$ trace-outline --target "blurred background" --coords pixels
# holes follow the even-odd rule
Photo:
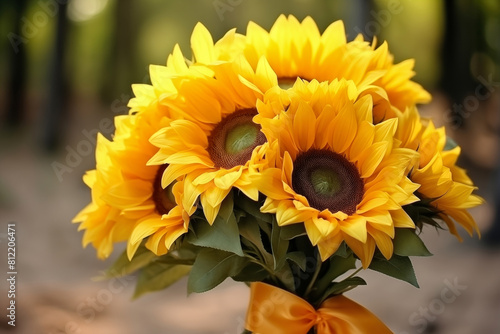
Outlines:
[[[1,260],[0,333],[73,333],[114,334],[157,333],[180,334],[203,333],[241,333],[249,292],[244,285],[228,282],[208,293],[186,297],[185,281],[180,281],[172,288],[131,302],[134,280],[97,282],[93,279],[109,266],[124,247],[116,249],[115,256],[104,262],[96,259],[94,248],[81,249],[81,234],[70,219],[90,201],[90,194],[80,177],[94,166],[95,135],[99,131],[109,138],[113,130],[107,122],[117,115],[126,113],[132,83],[149,83],[148,64],[164,64],[175,43],[179,43],[186,57],[190,58],[189,37],[196,22],[201,21],[217,40],[228,30],[235,27],[243,34],[250,19],[268,30],[281,13],[294,15],[300,20],[310,14],[322,31],[334,20],[344,19],[349,41],[360,33],[371,39],[375,34],[379,42],[387,40],[397,62],[410,58],[416,58],[416,80],[433,94],[433,102],[421,108],[422,114],[433,118],[463,148],[460,165],[467,168],[487,204],[472,210],[483,235],[482,239],[466,237],[462,244],[446,233],[428,229],[423,236],[434,257],[413,260],[421,289],[373,273],[362,273],[369,286],[356,288],[348,294],[378,315],[397,334],[423,333],[484,334],[500,333],[500,175],[499,167],[500,101],[500,3],[496,0],[337,0],[189,0],[1,0],[0,5],[0,238]],[[17,230],[17,315],[15,328],[6,324],[6,272],[7,226],[15,222]],[[442,297],[453,291],[453,300]]]

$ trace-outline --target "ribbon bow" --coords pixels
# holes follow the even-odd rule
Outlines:
[[[375,315],[362,306],[342,295],[332,297],[323,302],[319,309],[315,310],[307,301],[291,293],[281,289],[264,283],[259,282],[251,284],[250,304],[247,313],[246,328],[256,334],[307,334],[315,325],[318,334],[364,334],[368,333],[387,334],[394,334]]]

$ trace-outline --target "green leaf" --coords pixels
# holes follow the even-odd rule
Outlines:
[[[198,253],[202,248],[192,245],[188,243],[183,243],[181,247],[177,249],[171,250],[166,254],[158,257],[157,261],[162,263],[171,264],[176,264],[193,265],[194,262]]]
[[[163,263],[155,262],[142,269],[141,273],[139,274],[133,298],[137,298],[146,293],[162,290],[171,285],[189,273],[191,266],[179,265],[171,265]]]
[[[407,228],[396,228],[395,232],[394,245],[394,254],[402,256],[430,256],[432,255],[426,247],[424,243],[415,232],[415,230]]]
[[[361,285],[365,285],[367,284],[365,280],[359,277],[355,276],[355,277],[348,278],[340,282],[333,283],[325,292],[322,297],[318,303],[319,304],[320,304],[327,299],[332,296],[341,294],[357,286]]]
[[[106,271],[103,278],[105,279],[115,277],[120,277],[128,275],[142,268],[150,263],[158,257],[154,253],[142,245],[137,249],[137,250],[132,260],[129,260],[126,251],[124,251],[111,267]]]
[[[290,260],[296,264],[302,271],[305,271],[306,269],[307,262],[307,258],[304,252],[299,251],[295,251],[286,254],[286,258]]]
[[[271,224],[259,219],[256,219],[256,222],[259,226],[262,231],[267,237],[270,241],[271,237],[272,224]]]
[[[224,281],[226,278],[238,275],[248,262],[245,258],[239,256],[233,253],[208,248],[199,252],[188,279],[188,293],[196,292],[199,293],[207,291],[215,287]]]
[[[234,211],[233,213],[234,207],[233,192],[229,192],[228,194],[221,204],[218,215],[220,217],[225,221],[227,222],[232,217],[234,217]]]
[[[264,246],[262,241],[261,230],[254,217],[245,217],[240,220],[239,225],[240,235],[244,238],[241,240],[247,240],[251,246],[258,254],[260,260],[264,262],[268,266],[272,266],[274,262],[273,256],[266,250]]]
[[[293,224],[285,226],[282,226],[281,237],[286,240],[291,240],[297,237],[306,235],[306,231],[303,223],[296,223],[298,224]]]
[[[188,242],[194,245],[222,250],[234,253],[240,256],[243,256],[238,225],[233,212],[233,205],[232,196],[227,196],[223,202],[219,214],[211,226],[206,221],[193,223],[194,232],[187,237]]]
[[[276,277],[282,283],[286,290],[290,291],[291,293],[295,292],[295,277],[288,262],[285,261],[283,265],[276,271],[274,271],[274,273]]]
[[[239,195],[241,196],[236,196],[235,202],[235,206],[236,206],[259,220],[271,224],[274,215],[266,213],[262,213],[260,210],[262,203],[257,201],[257,202],[249,198],[244,195]]]
[[[347,246],[345,242],[342,242],[338,249],[337,250],[333,255],[334,256],[339,256],[343,258],[347,258],[353,254],[352,250],[349,248]]]
[[[262,242],[260,230],[259,225],[255,221],[255,219],[244,217],[239,223],[239,231],[242,237],[246,239],[259,248],[264,249]]]
[[[270,238],[271,234],[271,225],[273,218],[273,214],[263,213],[259,210],[262,205],[262,201],[254,201],[241,193],[237,192],[235,199],[235,210],[237,208],[243,212],[247,219],[260,226],[264,233]]]
[[[269,273],[261,266],[255,263],[248,263],[238,274],[232,277],[235,281],[244,282],[254,282],[263,281],[269,277]]]
[[[276,219],[273,219],[271,242],[272,253],[274,261],[274,271],[281,267],[284,263],[286,259],[286,255],[289,245],[289,241],[282,238],[281,233],[282,230],[278,224]]]
[[[344,258],[340,256],[332,256],[329,260],[329,265],[328,269],[316,282],[314,286],[314,291],[316,291],[320,294],[327,289],[327,288],[334,280],[348,271],[357,267],[355,265],[356,259],[352,253],[349,257]]]
[[[413,267],[409,258],[397,255],[393,255],[389,261],[382,256],[375,256],[372,261],[369,267],[371,269],[387,275],[404,281],[409,283],[418,288],[419,287],[414,271]]]

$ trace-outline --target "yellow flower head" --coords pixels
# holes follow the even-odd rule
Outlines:
[[[417,110],[414,108],[399,115],[400,125],[397,136],[402,140],[403,146],[418,150],[420,157],[410,176],[412,181],[421,185],[417,193],[425,200],[431,200],[430,205],[435,208],[436,213],[447,225],[451,233],[461,240],[455,225],[454,221],[460,224],[471,236],[475,230],[480,235],[479,230],[474,220],[466,210],[484,203],[483,199],[472,192],[476,189],[465,170],[455,165],[460,154],[460,147],[446,148],[447,139],[444,127],[436,128],[431,120],[422,120]]]
[[[208,30],[200,24],[196,26],[191,41],[195,63],[210,65],[217,65],[224,61],[232,61],[242,54],[255,70],[262,57],[266,58],[277,77],[281,86],[286,87],[293,85],[297,78],[308,80],[329,81],[343,78],[354,81],[362,95],[371,94],[374,101],[375,122],[395,116],[394,108],[401,111],[417,103],[428,103],[432,96],[418,84],[412,81],[414,60],[407,60],[395,65],[386,42],[376,48],[376,41],[371,44],[363,39],[363,35],[358,35],[354,41],[347,42],[343,21],[335,21],[321,34],[313,19],[307,16],[301,23],[293,16],[280,15],[269,32],[253,22],[248,23],[246,35],[239,35],[233,29],[215,44]]]
[[[312,245],[317,245],[323,260],[332,255],[344,240],[357,255],[365,268],[370,264],[376,245],[387,259],[392,256],[395,227],[415,228],[412,221],[401,207],[418,200],[413,194],[417,187],[406,176],[417,156],[416,151],[397,147],[394,137],[398,120],[393,118],[374,125],[372,112],[373,106],[371,96],[360,97],[353,82],[333,80],[331,84],[314,81],[308,83],[298,80],[289,92],[290,104],[281,106],[281,113],[274,119],[258,116],[254,119],[260,124],[270,143],[267,154],[270,168],[265,169],[257,182],[260,191],[268,196],[261,211],[275,214],[280,226],[303,222]],[[266,98],[259,108],[259,112],[269,107]]]
[[[99,258],[107,258],[112,252],[114,243],[129,240],[129,257],[132,257],[143,238],[150,237],[145,245],[156,254],[163,254],[179,236],[188,231],[189,215],[178,200],[183,189],[182,182],[177,183],[170,189],[164,190],[161,186],[161,176],[166,166],[146,166],[147,161],[156,153],[156,148],[148,142],[149,137],[161,127],[169,124],[169,119],[153,110],[142,114],[115,117],[116,130],[114,140],[110,141],[99,134],[96,152],[96,169],[88,172],[84,177],[84,181],[92,190],[92,202],[74,218],[74,222],[81,222],[79,229],[85,231],[83,242],[84,246],[90,243],[97,249]]]
[[[149,72],[151,84],[136,84],[132,85],[135,96],[129,101],[130,113],[135,114],[151,111],[157,112],[161,115],[167,116],[173,119],[180,117],[175,110],[171,110],[165,105],[161,103],[161,100],[167,99],[177,95],[177,90],[175,80],[179,81],[185,78],[210,77],[214,77],[214,72],[207,67],[194,64],[189,66],[181,51],[179,46],[175,45],[173,52],[168,57],[166,66],[156,65],[150,65]]]
[[[216,77],[208,76],[193,78],[177,78],[173,81],[177,94],[165,97],[159,102],[177,114],[178,118],[152,136],[150,141],[159,148],[158,153],[149,161],[148,165],[169,164],[163,175],[162,185],[166,187],[179,177],[185,177],[183,203],[185,207],[193,207],[199,197],[208,222],[212,224],[217,216],[222,202],[234,186],[254,200],[258,199],[258,189],[251,183],[250,176],[259,172],[264,163],[263,156],[267,146],[265,136],[260,130],[260,126],[252,121],[253,117],[257,114],[256,103],[264,91],[271,87],[273,79],[269,74],[269,68],[264,58],[258,70],[254,72],[242,58],[240,62],[228,63],[218,67]],[[252,83],[239,75],[241,69],[247,69],[246,75],[251,77]]]

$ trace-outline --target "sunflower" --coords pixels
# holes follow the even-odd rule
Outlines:
[[[129,100],[128,106],[130,109],[130,114],[136,114],[144,112],[148,110],[153,110],[163,115],[167,115],[173,119],[180,116],[174,110],[170,110],[159,102],[163,99],[177,95],[177,89],[174,80],[183,80],[184,78],[209,77],[213,77],[215,72],[204,66],[200,66],[195,64],[189,65],[180,48],[179,45],[175,45],[173,51],[167,58],[166,66],[158,65],[149,65],[149,75],[151,80],[151,84],[133,84],[132,88],[135,96]]]
[[[253,22],[249,22],[245,36],[241,35],[232,30],[214,44],[212,37],[206,28],[199,23],[195,28],[191,39],[194,63],[216,66],[222,62],[232,61],[242,53],[255,70],[262,57],[266,58],[272,69],[277,75],[280,85],[285,88],[290,87],[299,78],[307,80],[330,81],[343,78],[351,80],[357,85],[361,95],[370,94],[374,101],[375,123],[390,117],[395,117],[394,109],[402,111],[417,103],[428,103],[432,96],[418,84],[412,81],[414,61],[409,59],[396,65],[385,41],[376,49],[376,40],[371,44],[363,39],[363,35],[358,35],[352,42],[347,42],[343,21],[335,21],[321,34],[313,19],[307,16],[301,23],[293,16],[281,15],[268,32]]]
[[[84,182],[91,190],[92,198],[92,202],[79,212],[73,220],[74,223],[82,222],[77,230],[85,230],[82,241],[84,247],[91,243],[96,248],[98,257],[102,259],[109,257],[113,250],[113,244],[127,239],[136,221],[120,216],[121,210],[117,208],[107,204],[103,197],[116,184],[122,182],[122,175],[116,172],[110,157],[110,152],[112,151],[111,142],[100,134],[97,136],[96,157],[96,170],[87,171],[83,178]],[[119,121],[120,117],[116,117],[115,123]]]
[[[234,186],[254,200],[258,200],[258,190],[251,181],[251,176],[258,173],[265,164],[263,157],[267,146],[265,136],[260,130],[260,126],[251,120],[257,113],[256,106],[257,100],[262,97],[263,92],[276,85],[276,80],[264,57],[254,72],[244,58],[240,57],[235,62],[222,64],[216,68],[215,77],[207,75],[194,78],[183,77],[171,79],[178,94],[163,97],[159,103],[177,114],[178,118],[152,136],[150,141],[159,148],[158,152],[147,164],[152,165],[167,164],[162,181],[163,187],[167,187],[174,181],[180,178],[185,178],[182,200],[185,207],[194,207],[199,197],[205,215],[210,225],[214,222],[222,202]],[[239,73],[245,73],[251,80],[243,79]]]
[[[281,226],[303,222],[311,244],[317,245],[323,261],[335,252],[344,240],[361,260],[365,268],[370,264],[376,246],[388,260],[392,256],[395,227],[415,228],[414,223],[401,207],[419,199],[412,193],[419,187],[405,176],[418,156],[414,150],[398,147],[394,137],[398,121],[395,117],[374,125],[372,112],[373,106],[371,96],[360,96],[354,84],[344,80],[320,83],[314,80],[310,84],[298,79],[290,92],[290,104],[282,106],[278,117],[273,119],[257,116],[254,121],[261,124],[270,144],[267,154],[269,166],[256,180],[259,190],[268,197],[260,211],[276,214],[277,222]],[[258,110],[266,109],[266,98]]]
[[[409,178],[414,182],[421,185],[418,191],[418,195],[427,201],[439,218],[444,221],[453,235],[462,240],[456,228],[454,221],[460,225],[472,236],[474,231],[480,235],[479,229],[473,218],[466,210],[484,203],[483,199],[473,193],[476,188],[467,174],[465,170],[456,165],[461,150],[459,146],[447,148],[447,138],[444,127],[436,128],[431,120],[421,119],[415,107],[399,115],[401,125],[397,135],[402,141],[403,146],[417,149],[421,155]]]
[[[181,195],[183,188],[182,180],[169,189],[162,189],[161,184],[161,176],[166,166],[146,166],[147,161],[156,153],[156,148],[148,142],[149,137],[161,127],[167,125],[171,120],[154,110],[149,110],[141,114],[115,117],[116,132],[112,142],[99,134],[96,152],[96,169],[88,172],[84,177],[84,181],[92,190],[92,202],[74,218],[73,222],[81,222],[78,230],[85,230],[83,241],[84,248],[91,242],[96,249],[100,258],[107,258],[112,252],[114,243],[129,240],[128,251],[130,259],[144,237],[151,236],[145,245],[156,254],[163,254],[180,235],[188,231],[189,216],[193,209],[188,213],[177,200]]]

